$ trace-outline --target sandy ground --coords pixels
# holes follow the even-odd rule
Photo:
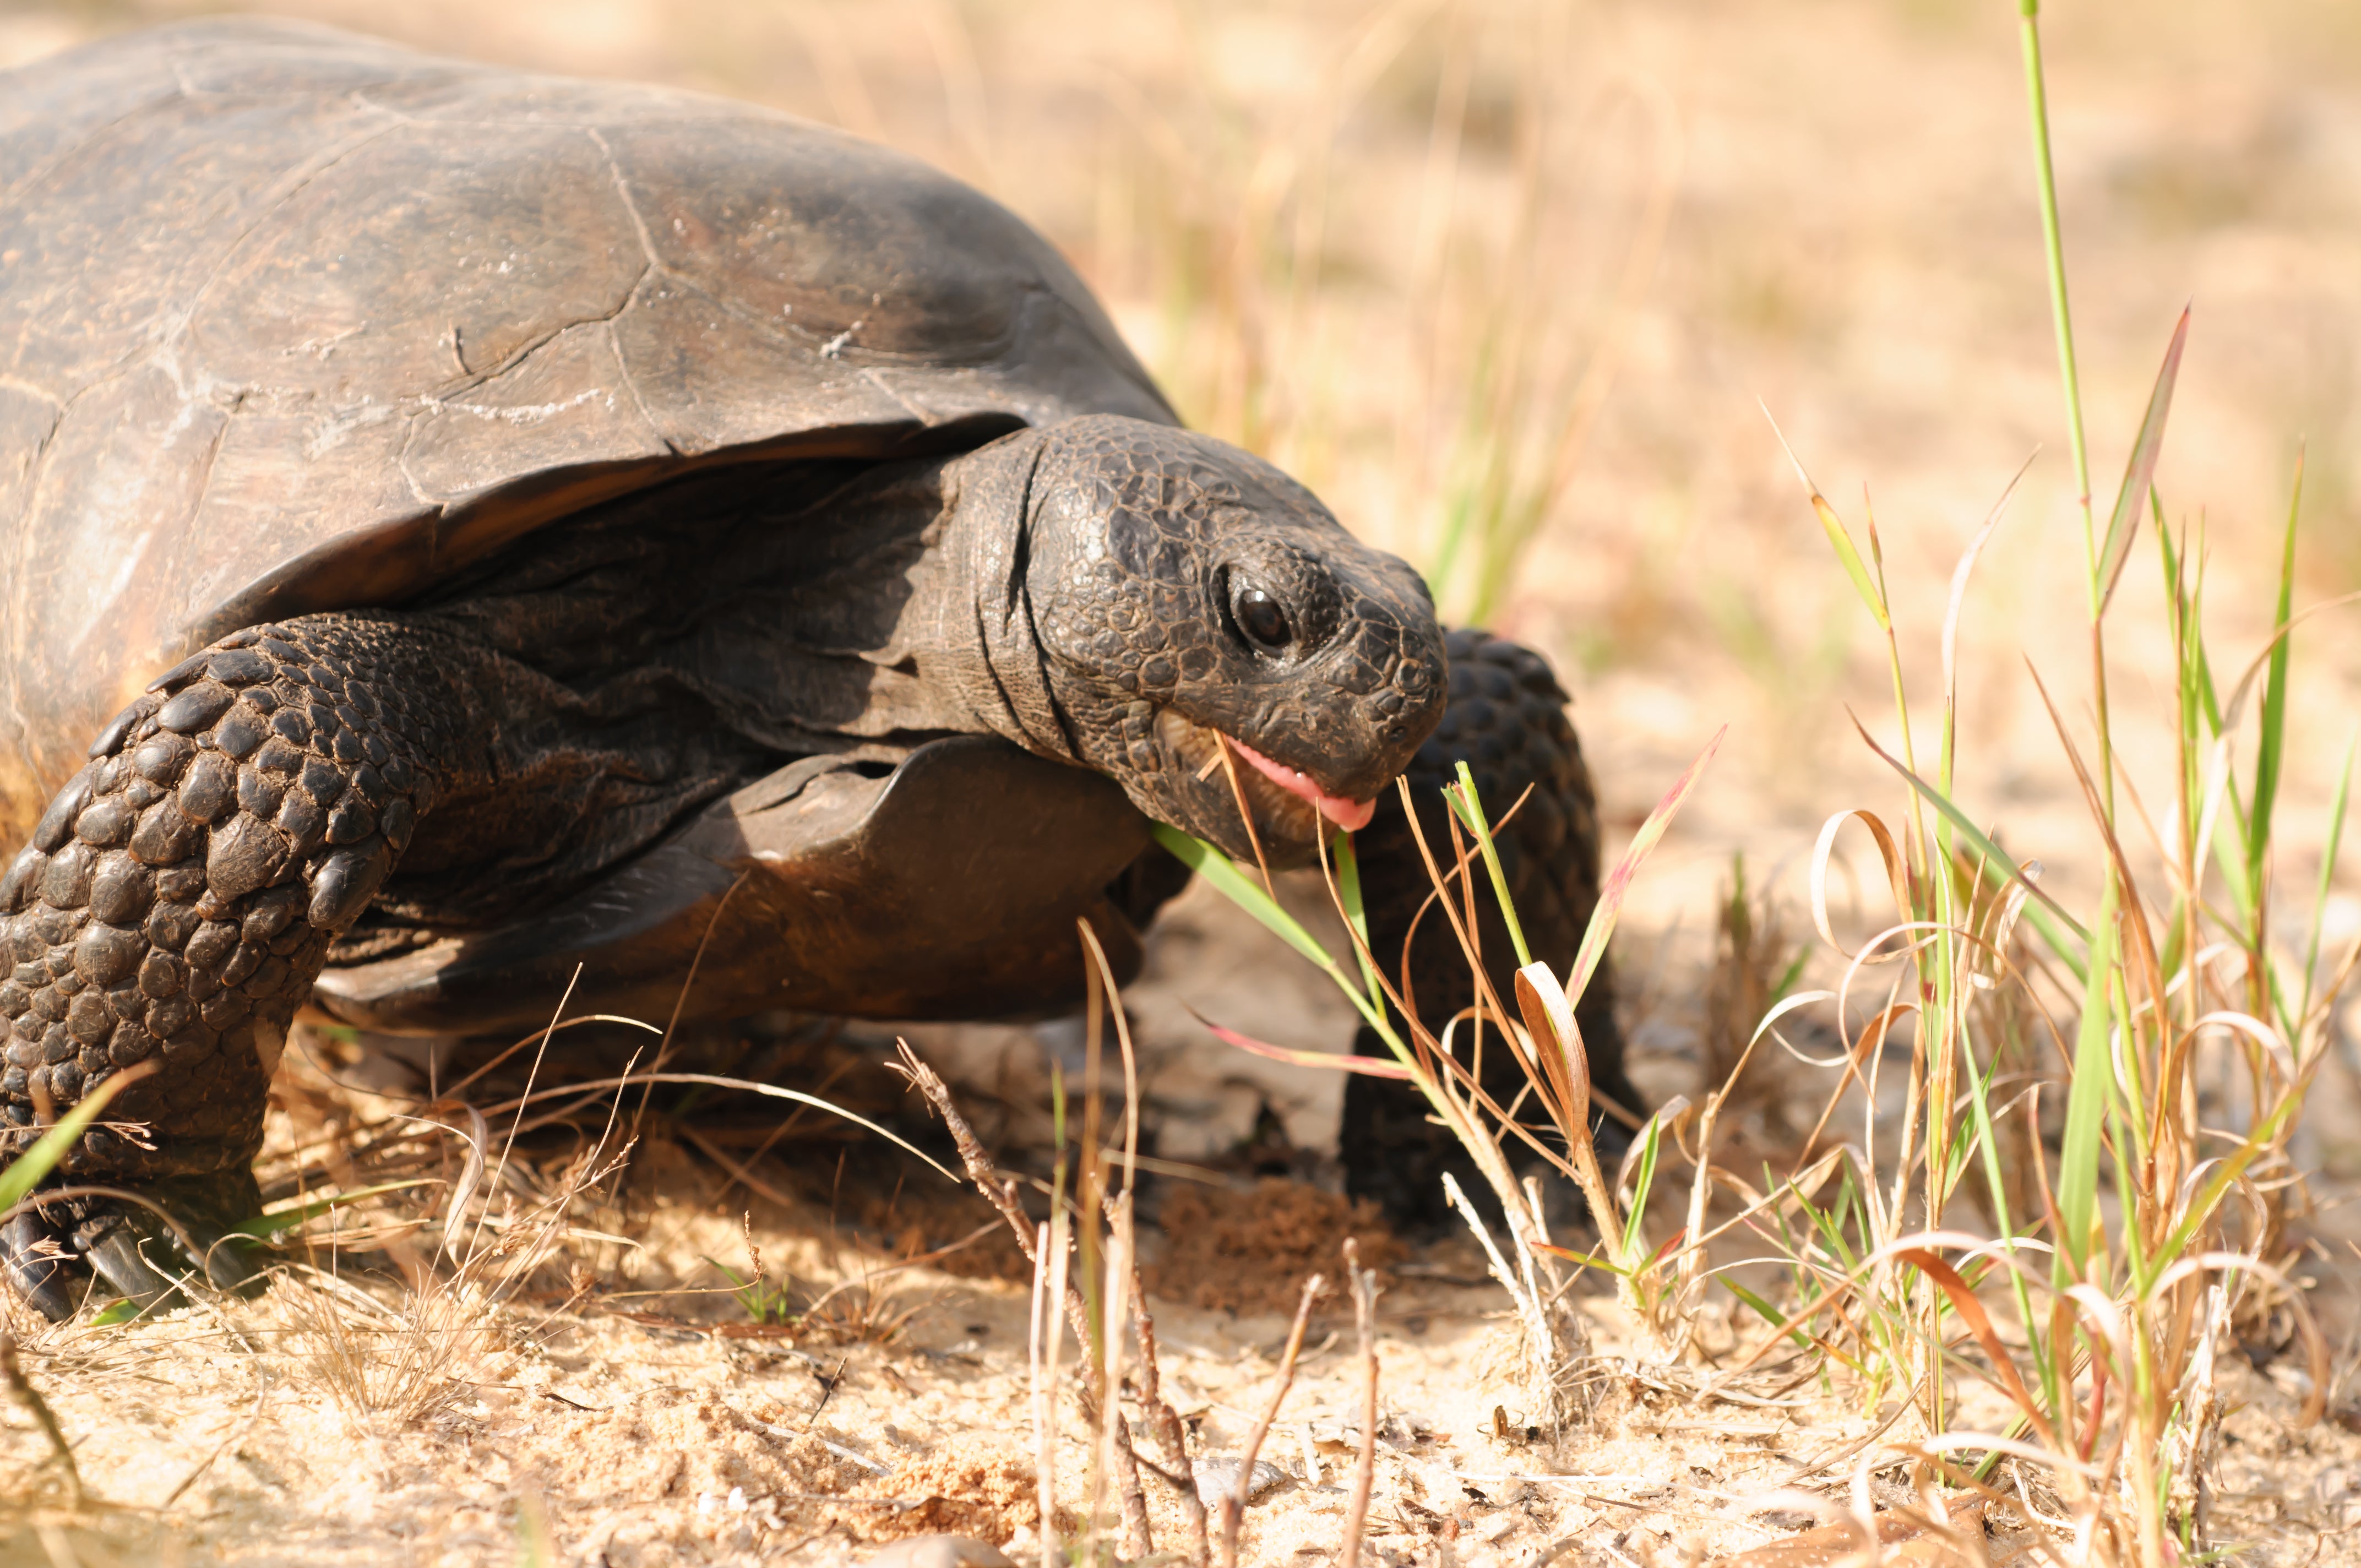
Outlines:
[[[2020,657],[2079,691],[2074,522],[2007,8],[1932,0],[1391,6],[522,0],[505,5],[306,0],[277,8],[540,69],[668,80],[774,103],[900,144],[986,185],[1072,254],[1194,421],[1266,448],[1312,480],[1356,528],[1430,565],[1478,352],[1505,322],[1532,344],[1514,439],[1571,455],[1537,541],[1490,619],[1556,653],[1619,833],[1725,720],[1730,747],[1642,883],[1620,951],[1645,1088],[1695,1091],[1713,897],[1738,850],[1795,905],[1801,860],[1827,813],[1897,803],[1843,714],[1887,732],[1882,655],[1818,536],[1757,399],[1856,524],[1872,486],[1917,701],[1927,707],[1954,558],[2019,464],[2041,449],[1978,575],[1962,635],[1962,791],[2070,891],[2092,874],[2067,775]],[[1033,1530],[1021,1288],[923,1268],[894,1275],[870,1326],[752,1338],[711,1258],[742,1269],[749,1237],[808,1295],[972,1231],[983,1212],[921,1196],[919,1176],[809,1124],[756,1161],[756,1197],[695,1139],[750,1158],[741,1124],[686,1113],[639,1146],[620,1195],[602,1199],[561,1266],[418,1380],[443,1401],[423,1419],[354,1414],[332,1397],[339,1354],[292,1290],[126,1328],[24,1329],[27,1374],[52,1400],[101,1508],[68,1508],[24,1413],[0,1408],[0,1563],[637,1563],[856,1561],[874,1540],[947,1527],[1022,1544]],[[2176,311],[2193,300],[2196,324],[2160,483],[2169,509],[2211,529],[2213,630],[2235,660],[2260,645],[2267,559],[2300,441],[2310,441],[2301,601],[2361,587],[2353,440],[2361,433],[2361,30],[2342,5],[2197,0],[2150,14],[2060,6],[2050,29],[2060,161],[2098,485],[2108,494]],[[1606,1301],[1586,1301],[1601,1369],[1598,1420],[1556,1445],[1522,1441],[1500,1307],[1469,1247],[1414,1249],[1381,1297],[1382,1402],[1374,1544],[1394,1560],[1532,1563],[1567,1539],[1573,1561],[1669,1563],[1758,1545],[1806,1522],[1761,1497],[1883,1420],[1851,1389],[1766,1374],[1736,1407],[1632,1379],[1633,1332]],[[1351,1020],[1332,994],[1199,892],[1167,917],[1134,1008],[1155,1155],[1228,1190],[1266,1173],[1329,1180],[1339,1080],[1223,1053],[1181,1005],[1294,1046],[1341,1047]],[[2301,1370],[2266,1349],[2225,1362],[2231,1417],[2216,1535],[2269,1563],[2361,1559],[2361,1416],[2296,1429]],[[1348,1323],[1327,1317],[1266,1452],[1290,1476],[1248,1515],[1246,1561],[1312,1563],[1335,1545],[1357,1396]],[[1208,1453],[1232,1451],[1269,1394],[1281,1320],[1159,1302],[1171,1395]],[[2308,890],[2361,674],[2360,646],[2334,620],[2300,641],[2282,888]],[[914,1029],[1005,1146],[1044,1143],[1047,1062],[1077,1060],[1074,1030]],[[2361,1170],[2361,1099],[2342,1034],[2299,1149],[2321,1182],[2319,1301],[2349,1372],[2353,1215],[2340,1183]],[[390,1114],[401,1080],[321,1046],[325,1069],[291,1069],[271,1129],[274,1159]],[[2156,776],[2158,631],[2147,557],[2126,579],[2117,659],[2135,776]],[[96,5],[0,5],[0,64],[192,7],[125,0]],[[1433,104],[1457,80],[1468,106],[1453,184],[1437,186]],[[1520,196],[1521,115],[1549,105],[1534,197]],[[2361,930],[2361,883],[2335,881],[2330,942]],[[1072,1507],[1085,1463],[1068,1407],[1060,1500]],[[961,1269],[1012,1255],[995,1237],[947,1262]],[[1264,1265],[1284,1296],[1302,1259]],[[1707,1348],[1742,1354],[1717,1319]]]
[[[76,1508],[24,1410],[0,1407],[0,1563],[702,1564],[861,1563],[898,1539],[947,1530],[998,1543],[1022,1561],[1038,1547],[1025,1265],[980,1199],[871,1139],[805,1134],[765,1157],[747,1144],[774,1121],[659,1101],[622,1170],[573,1204],[543,1262],[489,1309],[400,1283],[443,1190],[366,1207],[283,1261],[288,1276],[259,1301],[216,1300],[124,1327],[15,1322],[26,1369],[71,1437],[91,1498]],[[1539,1428],[1505,1300],[1466,1236],[1394,1242],[1378,1218],[1315,1185],[1334,1174],[1318,1153],[1270,1139],[1148,1181],[1142,1234],[1163,1384],[1200,1459],[1235,1456],[1275,1394],[1290,1302],[1311,1271],[1336,1279],[1347,1234],[1384,1269],[1377,1312],[1379,1409],[1367,1560],[1389,1563],[1696,1563],[1794,1537],[1863,1486],[1878,1508],[1911,1503],[1905,1472],[1857,1463],[1864,1440],[1908,1438],[1914,1417],[1810,1357],[1762,1352],[1761,1325],[1709,1295],[1689,1354],[1670,1365],[1610,1297],[1577,1286],[1579,1416],[1555,1435]],[[2334,1248],[2312,1272],[2334,1359],[2326,1421],[2305,1423],[2306,1363],[2283,1331],[2224,1344],[2217,1384],[2230,1411],[2211,1519],[2214,1544],[2274,1565],[2361,1560],[2361,1398],[2356,1400],[2351,1211],[2331,1209],[2309,1226]],[[1334,1560],[1359,1440],[1363,1379],[1350,1315],[1326,1297],[1261,1458],[1276,1469],[1243,1526],[1241,1562],[1309,1564]],[[401,1171],[399,1074],[345,1041],[300,1036],[281,1084],[266,1181],[332,1146],[352,1152],[346,1186],[453,1169],[451,1139]],[[783,1078],[829,1082],[836,1102],[949,1154],[864,1041],[810,1046]],[[523,1139],[496,1212],[520,1232],[579,1150],[563,1128]],[[1060,1524],[1071,1536],[1085,1508],[1090,1431],[1069,1377],[1055,1415]],[[1993,1563],[2020,1561],[2026,1514],[2064,1510],[2039,1490],[1987,1518]],[[732,1286],[757,1272],[812,1313],[792,1328],[755,1321]],[[2007,1413],[1993,1389],[1961,1379],[1960,1424],[1995,1430]],[[1185,1551],[1188,1535],[1175,1497],[1148,1482],[1158,1541]],[[983,1125],[1005,1103],[973,1083],[959,1092]],[[1002,1126],[1013,1169],[1029,1169],[1020,1116]],[[1142,1453],[1159,1459],[1147,1409],[1126,1404]],[[1652,1234],[1676,1225],[1677,1194],[1651,1214]],[[606,1125],[603,1102],[577,1120],[589,1137]],[[950,1246],[933,1267],[895,1266]]]
[[[29,1358],[104,1504],[74,1509],[25,1474],[39,1445],[16,1421],[5,1454],[20,1500],[0,1563],[511,1563],[544,1531],[550,1563],[635,1564],[862,1562],[880,1541],[948,1530],[1025,1550],[1037,1540],[1023,1287],[916,1270],[878,1292],[908,1322],[887,1342],[756,1334],[710,1290],[595,1300],[555,1314],[523,1304],[448,1372],[457,1379],[441,1408],[419,1420],[355,1417],[323,1397],[322,1346],[278,1300],[177,1315],[152,1324],[38,1335]],[[1526,1431],[1513,1341],[1472,1246],[1442,1245],[1397,1275],[1379,1299],[1380,1415],[1369,1541],[1380,1563],[1528,1563],[1568,1548],[1575,1562],[1688,1563],[1791,1536],[1852,1478],[1850,1449],[1894,1414],[1778,1355],[1700,1399],[1713,1367],[1648,1368],[1611,1301],[1580,1302],[1593,1334],[1592,1416],[1557,1441]],[[2350,1561],[2361,1514],[2361,1440],[2338,1423],[2300,1426],[2301,1376],[2284,1358],[2261,1370],[2234,1355],[2222,1384],[2232,1403],[2214,1537],[2258,1563]],[[1338,1542],[1360,1423],[1360,1375],[1349,1318],[1316,1317],[1290,1396],[1261,1455],[1279,1472],[1245,1521],[1243,1562],[1324,1563]],[[1205,1455],[1235,1454],[1272,1396],[1286,1318],[1202,1310],[1159,1301],[1164,1389]],[[684,1161],[641,1219],[652,1242],[692,1276],[697,1253],[741,1250],[734,1217],[681,1198],[701,1179]],[[825,1282],[848,1262],[820,1242],[827,1216],[756,1206],[773,1266]],[[1090,1457],[1070,1398],[1057,1451],[1062,1508],[1078,1504]],[[1168,1549],[1188,1539],[1171,1493],[1151,1478],[1151,1518]],[[1709,1317],[1701,1338],[1710,1361],[1735,1365],[1744,1349],[1727,1323]],[[1994,1510],[1993,1561],[2009,1562],[2024,1531]],[[1879,1505],[1908,1502],[1895,1477],[1868,1481]]]

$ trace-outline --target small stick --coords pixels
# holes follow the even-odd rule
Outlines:
[[[83,1505],[86,1496],[79,1472],[69,1445],[51,1409],[23,1372],[18,1357],[16,1342],[12,1335],[0,1331],[0,1375],[43,1431],[68,1479],[73,1505],[78,1508]]]
[[[1078,1184],[1076,1219],[1083,1224],[1083,1259],[1087,1266],[1097,1234],[1088,1226],[1093,1212],[1104,1208],[1108,1223],[1103,1245],[1104,1274],[1098,1280],[1102,1337],[1085,1342],[1096,1345],[1095,1374],[1101,1387],[1115,1390],[1115,1398],[1102,1401],[1093,1419],[1104,1428],[1091,1472],[1093,1530],[1096,1531],[1102,1478],[1115,1474],[1126,1531],[1125,1557],[1136,1561],[1153,1552],[1153,1537],[1137,1463],[1115,1463],[1115,1430],[1124,1424],[1120,1400],[1123,1299],[1131,1275],[1119,1254],[1128,1255],[1132,1234],[1129,1207],[1137,1152],[1138,1096],[1133,1050],[1112,971],[1088,919],[1077,918],[1076,926],[1086,958],[1088,1047],[1082,1135],[1084,1155]],[[1105,1144],[1101,1135],[1104,1020],[1112,1010],[1120,1037],[1125,1072],[1126,1130],[1122,1192],[1109,1205]]]
[[[1128,1434],[1119,1396],[1122,1384],[1122,1326],[1128,1290],[1134,1277],[1130,1192],[1126,1190],[1113,1201],[1118,1217],[1109,1225],[1102,1308],[1104,1331],[1103,1382],[1118,1395],[1102,1403],[1101,1468],[1115,1470],[1121,1485],[1121,1504],[1126,1530],[1126,1556],[1134,1561],[1152,1553],[1153,1543],[1143,1485],[1137,1464],[1118,1465],[1115,1454],[1118,1431]]]
[[[1338,1568],[1356,1568],[1373,1486],[1378,1412],[1378,1364],[1373,1332],[1376,1272],[1359,1268],[1356,1241],[1348,1237],[1344,1245],[1355,1305],[1357,1336],[1364,1365],[1364,1382],[1360,1447],[1348,1502],[1344,1536],[1337,1560]]]
[[[1159,1445],[1174,1467],[1175,1485],[1195,1544],[1191,1562],[1202,1568],[1210,1557],[1205,1510],[1194,1486],[1186,1432],[1176,1410],[1161,1395],[1158,1344],[1154,1324],[1135,1256],[1132,1260],[1130,1293],[1134,1328],[1141,1348],[1138,1401],[1152,1420]]]
[[[1315,1273],[1306,1280],[1282,1356],[1278,1387],[1243,1449],[1236,1477],[1222,1502],[1223,1568],[1236,1568],[1237,1542],[1246,1496],[1251,1488],[1252,1471],[1263,1443],[1291,1386],[1295,1366],[1313,1302],[1325,1288],[1324,1277]]]
[[[1220,764],[1225,774],[1265,884],[1266,891],[1276,903],[1276,893],[1268,861],[1258,837],[1227,737],[1216,729],[1214,735]]]

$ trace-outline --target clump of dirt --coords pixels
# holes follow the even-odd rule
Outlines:
[[[1363,1266],[1381,1268],[1403,1256],[1403,1248],[1389,1229],[1376,1203],[1272,1177],[1244,1191],[1189,1186],[1166,1197],[1159,1219],[1166,1241],[1161,1259],[1143,1271],[1149,1292],[1204,1310],[1248,1313],[1292,1311],[1304,1277],[1314,1271],[1340,1278],[1343,1241],[1356,1238]]]
[[[981,1440],[951,1440],[936,1452],[904,1464],[890,1478],[890,1489],[904,1498],[924,1498],[915,1508],[858,1519],[840,1517],[839,1521],[870,1541],[928,1534],[963,1535],[1004,1545],[1022,1530],[1038,1531],[1039,1520],[1038,1486],[1032,1462],[1009,1455],[1005,1438],[994,1436]],[[1060,1508],[1060,1532],[1071,1531],[1079,1521]]]

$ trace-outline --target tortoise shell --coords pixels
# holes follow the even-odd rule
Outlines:
[[[0,75],[0,846],[21,842],[49,795],[79,767],[90,735],[162,667],[241,624],[311,611],[398,603],[548,521],[700,464],[800,455],[892,457],[972,444],[1009,429],[1098,411],[1173,422],[1170,407],[1071,267],[1025,222],[973,190],[904,156],[789,115],[691,92],[547,77],[450,60],[305,24],[242,19],[191,23],[94,45]]]

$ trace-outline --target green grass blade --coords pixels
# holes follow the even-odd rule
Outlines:
[[[2212,1219],[2225,1196],[2256,1160],[2273,1148],[2287,1121],[2300,1110],[2304,1101],[2300,1093],[2286,1095],[2259,1126],[2255,1128],[2241,1146],[2218,1163],[2207,1179],[2192,1196],[2182,1217],[2158,1250],[2158,1255],[2169,1263],[2177,1259],[2190,1247],[2201,1228]]]
[[[2020,0],[2020,37],[2036,163],[2038,199],[2061,383],[2065,398],[2070,448],[2085,524],[2087,557],[2091,565],[2090,608],[2094,620],[2100,609],[2095,544],[2089,537],[2092,528],[2090,470],[2070,310],[2047,103],[2046,82],[2038,27],[2038,0]]]
[[[227,1234],[258,1241],[270,1241],[324,1214],[385,1194],[431,1184],[422,1179],[378,1184],[252,1218],[230,1228]]]
[[[2145,1299],[2148,1294],[2152,1275],[2141,1242],[2141,1225],[2131,1219],[2129,1212],[2144,1198],[2135,1169],[2136,1153],[2144,1157],[2145,1150],[2136,1150],[2140,1135],[2136,1125],[2126,1125],[2125,1095],[2110,1095],[2106,1116],[2114,1135],[2106,1144],[2113,1156],[2116,1192],[2124,1199],[2126,1216],[2117,1234],[2133,1299]],[[2122,1011],[2120,992],[2116,998],[2118,1016]]]
[[[2273,813],[2281,769],[2286,714],[2286,688],[2292,638],[2287,630],[2290,618],[2295,560],[2296,532],[2302,491],[2303,460],[2299,455],[2284,539],[2274,630],[2278,635],[2270,652],[2259,721],[2259,732],[2251,807],[2245,839],[2248,886],[2259,887],[2269,844]]]
[[[1669,827],[1672,820],[1701,778],[1726,737],[1729,726],[1724,725],[1675,783],[1639,828],[1625,854],[1605,883],[1564,989],[1569,1007],[1579,1003],[1587,983],[1601,960],[1632,879]]]
[[[1286,1047],[1267,1042],[1215,1023],[1190,1008],[1191,1015],[1217,1038],[1233,1047],[1264,1058],[1299,1067],[1353,1072],[1373,1077],[1405,1080],[1412,1076],[1411,1067],[1405,1061],[1393,1061],[1355,1054]]]
[[[2061,948],[2053,928],[2036,917],[2044,912],[2087,945],[2091,935],[2054,898],[2026,876],[2010,858],[1949,798],[1878,744],[1856,718],[1856,728],[1866,744],[1944,817],[1994,872],[2023,887],[2040,908],[2028,905],[2026,913],[2062,960],[2072,967],[2078,979],[2084,975],[2081,959]]]
[[[1652,1116],[1642,1133],[1641,1154],[1633,1183],[1633,1194],[1622,1233],[1617,1241],[1617,1255],[1626,1272],[1636,1270],[1642,1261],[1646,1244],[1642,1220],[1651,1195],[1659,1157],[1664,1119]]]
[[[0,1212],[15,1207],[49,1176],[119,1090],[134,1079],[134,1073],[116,1073],[103,1080],[22,1155],[0,1172]]]
[[[1332,973],[1335,970],[1334,959],[1305,929],[1224,854],[1212,845],[1162,823],[1155,823],[1151,829],[1159,843],[1301,954]]]
[[[1766,405],[1760,405],[1789,460],[1839,562],[1881,631],[1891,630],[1891,620],[1885,598],[1841,520],[1806,471]]]
[[[1733,1296],[1775,1329],[1785,1321],[1785,1318],[1765,1299],[1741,1284],[1725,1277],[1719,1281]],[[1801,1328],[1790,1330],[1787,1337],[1801,1349],[1808,1351],[1812,1346],[1813,1341]]]
[[[1157,840],[1228,898],[1327,974],[1349,1002],[1398,1054],[1407,1051],[1389,1020],[1381,990],[1367,995],[1347,977],[1333,957],[1259,885],[1216,847],[1159,822],[1151,827]]]
[[[2300,1018],[2310,1015],[2328,899],[2341,851],[2341,839],[2347,815],[2350,784],[2357,746],[2361,748],[2361,733],[2350,742],[2333,800],[2304,959],[2302,1003],[2299,1010]]]
[[[1341,832],[1333,842],[1338,896],[1350,927],[1356,936],[1355,953],[1371,1004],[1382,1009],[1386,1004],[1384,990],[1370,950],[1367,921],[1353,835]]]
[[[1477,794],[1469,764],[1464,760],[1455,763],[1459,787],[1456,793],[1445,790],[1445,797],[1456,816],[1476,838],[1487,867],[1498,904],[1511,939],[1520,969],[1529,966],[1533,960],[1510,897],[1495,841]]]
[[[2096,1212],[2097,1182],[2102,1155],[2101,1131],[2113,1087],[2110,1034],[2118,886],[2110,872],[2089,944],[2089,959],[2057,1181],[2062,1260],[2070,1259],[2078,1276],[2088,1255]]]
[[[1883,597],[1837,512],[1816,489],[1809,498],[1815,512],[1858,594],[1881,631],[1891,630],[1890,615]]]
[[[2135,541],[2141,510],[2150,489],[2187,337],[2191,312],[2184,308],[2173,334],[2133,448],[2100,554],[2101,609],[2110,601]]]

